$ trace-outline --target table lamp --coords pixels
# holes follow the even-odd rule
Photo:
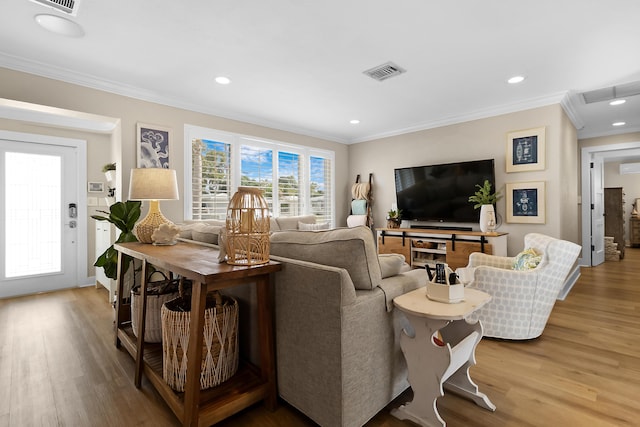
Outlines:
[[[178,200],[179,198],[176,174],[176,170],[157,168],[139,168],[131,170],[130,178],[129,195],[130,200],[150,201],[149,211],[146,217],[135,225],[134,232],[141,243],[153,243],[152,235],[157,228],[162,224],[167,224],[172,225],[174,224],[161,213],[159,205],[159,200]]]

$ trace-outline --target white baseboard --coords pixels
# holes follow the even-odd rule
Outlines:
[[[562,289],[559,294],[557,300],[563,301],[569,293],[577,281],[580,276],[580,265],[576,265],[574,269],[568,276],[564,284]]]

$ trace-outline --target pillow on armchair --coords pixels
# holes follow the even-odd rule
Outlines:
[[[520,271],[524,271],[531,270],[539,266],[542,261],[542,254],[539,254],[534,248],[528,248],[516,255],[513,265],[513,270]]]

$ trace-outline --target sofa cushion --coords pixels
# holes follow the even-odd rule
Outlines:
[[[371,230],[363,226],[351,228],[340,228],[323,231],[285,231],[273,233],[270,242],[271,254],[284,257],[306,261],[342,268],[347,270],[356,289],[367,290],[375,288],[381,282],[381,272],[374,240]]]
[[[381,274],[382,279],[394,276],[400,273],[402,269],[405,264],[405,256],[401,254],[379,254],[378,259],[380,264]]]
[[[192,239],[196,241],[213,244],[218,244],[219,237],[220,231],[223,227],[218,225],[212,225],[205,223],[200,223],[202,224],[197,224],[191,229]]]
[[[316,224],[316,215],[306,215],[304,216],[280,217],[274,218],[277,222],[278,226],[278,230],[297,230],[299,222],[310,224]]]
[[[331,227],[330,226],[329,222],[317,223],[313,224],[309,224],[302,222],[298,222],[298,229],[304,231],[312,231],[327,230]]]

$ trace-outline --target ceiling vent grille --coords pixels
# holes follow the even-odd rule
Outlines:
[[[381,65],[370,69],[363,72],[365,74],[374,79],[378,81],[383,81],[387,79],[401,74],[407,71],[406,70],[391,62],[386,63]]]
[[[627,98],[633,96],[640,95],[640,81],[630,83],[591,91],[582,93],[583,98],[586,104],[605,101],[608,101],[620,98]]]
[[[56,10],[72,16],[76,16],[78,11],[80,0],[29,0],[36,3]]]

